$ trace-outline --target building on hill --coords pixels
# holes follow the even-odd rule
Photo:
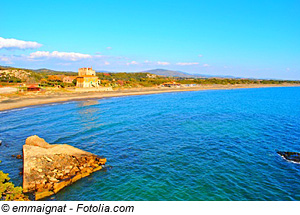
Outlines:
[[[80,68],[78,71],[77,83],[76,86],[80,88],[84,88],[99,87],[99,80],[96,74],[95,70],[92,69],[92,67],[90,68]]]
[[[88,75],[94,76],[96,75],[95,70],[92,69],[92,67],[90,68],[79,68],[78,72],[78,76],[80,77],[85,76],[90,76]]]

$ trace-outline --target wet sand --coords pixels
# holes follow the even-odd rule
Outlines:
[[[100,92],[73,92],[59,93],[50,95],[34,94],[35,95],[18,96],[11,98],[1,99],[0,104],[0,111],[8,110],[18,108],[46,104],[53,103],[57,103],[69,101],[83,100],[94,99],[98,99],[110,97],[115,97],[135,95],[142,95],[163,93],[193,91],[209,90],[226,89],[256,88],[275,87],[300,87],[300,85],[286,84],[270,84],[266,85],[262,84],[243,84],[239,85],[205,85],[197,87],[170,88],[141,88],[131,89]]]

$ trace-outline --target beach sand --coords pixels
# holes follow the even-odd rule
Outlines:
[[[159,88],[161,87],[153,88],[143,88],[127,89],[110,91],[100,92],[67,92],[63,93],[61,92],[54,94],[50,95],[44,94],[39,94],[39,93],[28,95],[8,97],[2,96],[0,103],[0,111],[30,106],[70,101],[82,100],[95,99],[99,99],[109,97],[115,97],[135,95],[142,95],[163,93],[193,91],[209,90],[226,89],[256,88],[273,87],[299,87],[300,85],[286,84],[242,84],[238,85],[204,85],[197,87],[168,88]]]

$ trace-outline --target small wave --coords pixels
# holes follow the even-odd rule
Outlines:
[[[25,110],[29,108],[27,107],[23,107],[21,108],[17,108],[3,111],[0,111],[0,114],[8,113],[18,111]]]

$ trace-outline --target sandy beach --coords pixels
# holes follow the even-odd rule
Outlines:
[[[190,91],[213,90],[228,89],[254,88],[277,87],[299,87],[300,85],[290,84],[270,84],[266,85],[262,84],[242,84],[240,85],[205,85],[198,87],[172,88],[144,88],[126,89],[110,91],[102,92],[73,92],[59,93],[50,95],[44,94],[35,94],[20,96],[5,97],[0,100],[0,111],[8,110],[13,109],[25,107],[52,103],[56,103],[70,101],[83,100],[94,99],[98,99],[110,97],[115,97],[135,95],[142,95],[163,93],[178,92]]]

